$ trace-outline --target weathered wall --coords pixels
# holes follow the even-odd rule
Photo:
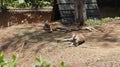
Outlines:
[[[101,17],[105,18],[103,17],[112,17],[112,18],[120,16],[120,8],[116,8],[108,7],[102,7],[101,9],[100,7]]]
[[[113,17],[120,16],[120,0],[97,0],[98,5],[100,9],[101,17]]]
[[[32,11],[26,10],[10,10],[12,11],[4,12],[0,12],[0,26],[8,26],[8,23],[10,25],[15,24],[28,23],[39,23],[43,21],[49,20],[50,22],[51,18],[51,11],[34,11],[30,10]]]
[[[98,5],[101,7],[105,6],[108,7],[118,7],[119,6],[120,8],[120,0],[96,0],[98,1]]]

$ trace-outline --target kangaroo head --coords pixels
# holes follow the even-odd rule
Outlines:
[[[43,29],[46,31],[50,31],[50,24],[47,20],[46,22],[45,20]]]

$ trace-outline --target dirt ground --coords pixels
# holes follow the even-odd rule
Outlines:
[[[44,24],[39,23],[27,24],[16,25],[12,26],[2,29],[0,29],[0,51],[4,51],[5,53],[5,57],[8,58],[13,54],[19,54],[19,57],[18,64],[20,64],[24,67],[32,67],[32,66],[35,62],[35,57],[41,57],[49,60],[52,64],[53,65],[57,65],[57,67],[59,67],[61,61],[64,61],[67,65],[67,67],[119,67],[120,65],[120,25],[120,20],[114,20],[107,23],[100,25],[95,25],[91,26],[93,27],[97,30],[94,30],[91,32],[83,30],[78,31],[78,32],[83,33],[86,38],[86,42],[83,44],[77,47],[69,47],[70,43],[68,42],[57,42],[57,40],[63,40],[61,39],[71,38],[70,33],[60,32],[56,31],[52,33],[47,33],[42,29],[43,25]]]

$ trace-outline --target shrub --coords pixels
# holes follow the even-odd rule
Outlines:
[[[1,54],[0,52],[0,67],[17,67],[17,56],[16,55],[12,55],[12,56],[9,60],[5,60],[3,51]]]
[[[87,19],[89,20],[85,21],[85,25],[90,25],[101,24],[106,23],[112,20],[112,18],[108,17],[106,18],[102,18],[104,19],[99,20]]]
[[[18,58],[19,57],[15,55],[11,55],[13,56],[8,60],[4,58],[4,53],[2,51],[0,54],[0,67],[18,67],[17,62]],[[32,66],[35,67],[51,67],[50,61],[49,63],[48,61],[38,57],[36,59],[35,57],[36,64]],[[59,67],[67,67],[65,63],[63,62],[61,62],[61,66]],[[55,65],[54,67],[56,67]],[[19,67],[20,67],[20,66],[19,65]]]

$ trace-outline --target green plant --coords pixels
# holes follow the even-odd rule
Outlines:
[[[105,23],[110,21],[114,18],[106,17],[108,18],[103,18],[101,21],[101,23]]]
[[[17,4],[16,7],[20,8],[24,8],[28,6],[27,5],[24,1],[24,3]]]
[[[120,20],[120,17],[116,17],[113,19],[117,20]]]
[[[12,57],[9,62],[8,65],[8,67],[17,67],[17,63],[18,57],[16,55],[12,55]]]
[[[37,58],[34,59],[37,61],[37,65],[36,63],[33,67],[50,67],[50,63],[48,63],[48,61],[42,59],[37,57]]]
[[[4,5],[0,7],[0,9],[2,12],[6,12],[8,9],[6,5]]]
[[[101,20],[97,20],[89,19],[86,21],[85,20],[85,25],[97,25],[101,24],[106,23],[112,20],[112,18],[108,17],[106,18],[102,18]]]
[[[40,7],[49,6],[51,6],[51,2],[46,1],[42,0],[43,1],[38,1]]]
[[[0,54],[0,67],[17,67],[17,56],[16,55],[12,55],[11,59],[7,60],[5,60],[4,55],[4,53],[2,51]]]
[[[35,60],[37,61],[37,65],[36,63],[33,67],[50,67],[51,63],[50,65],[50,62],[47,61],[37,57]],[[67,67],[67,65],[63,62],[62,61],[60,65],[62,65],[59,67]],[[53,66],[56,67],[58,66]]]
[[[0,67],[3,67],[5,61],[4,60],[4,53],[2,53],[4,52],[0,53]]]
[[[61,67],[67,67],[67,65],[63,62],[61,62]]]
[[[17,67],[18,66],[17,63],[18,59],[18,55],[11,55],[13,56],[9,59],[8,60],[4,58],[4,53],[2,51],[0,54],[0,67]],[[51,64],[49,64],[51,63],[46,60],[42,60],[44,59],[38,57],[34,59],[36,60],[34,61],[38,62],[34,65],[32,66],[35,67],[50,67]],[[67,67],[65,63],[63,62],[61,62],[61,66],[59,67]],[[53,66],[56,67],[58,66]]]
[[[25,1],[21,3],[21,0],[1,0],[1,7],[4,6],[6,6],[6,8],[10,8],[8,9],[15,8],[34,8],[38,9],[40,7],[48,6],[52,6],[54,1],[55,0],[23,0]],[[5,7],[3,8],[1,9],[5,9]]]

